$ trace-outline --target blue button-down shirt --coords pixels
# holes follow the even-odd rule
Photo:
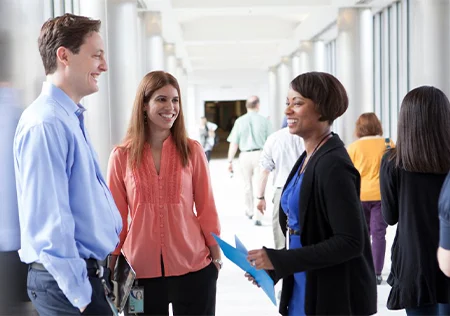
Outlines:
[[[18,253],[24,263],[41,262],[54,278],[65,295],[74,306],[80,308],[90,303],[92,291],[87,274],[85,259],[92,258],[101,260],[114,250],[119,240],[118,236],[122,228],[121,217],[100,170],[97,157],[86,133],[86,139],[81,127],[79,116],[84,108],[76,104],[60,89],[49,83],[44,83],[41,95],[25,110],[20,119],[16,132],[14,143],[14,154],[21,234],[21,248]]]
[[[0,185],[0,251],[4,252],[9,251],[17,251],[20,247],[20,232],[18,211],[15,179],[14,172],[13,143],[14,135],[21,112],[21,110],[18,105],[18,99],[15,90],[9,87],[0,87],[0,178],[1,176]]]

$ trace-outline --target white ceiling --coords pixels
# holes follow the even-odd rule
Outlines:
[[[208,82],[208,78],[215,81],[219,84],[230,84],[231,77],[220,79],[221,72],[231,73],[234,69],[241,74],[247,72],[247,77],[252,78],[250,74],[259,74],[252,80],[264,82],[268,79],[259,75],[280,62],[282,56],[289,55],[298,49],[300,41],[315,38],[330,40],[336,34],[334,25],[340,7],[356,6],[361,0],[145,0],[146,10],[161,11],[164,41],[175,43],[178,57],[182,59],[190,77],[199,83]],[[386,0],[364,0],[365,3],[386,2]]]

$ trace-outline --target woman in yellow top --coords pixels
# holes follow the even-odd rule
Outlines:
[[[377,280],[377,284],[381,284],[382,280],[381,275],[384,263],[386,244],[385,238],[387,225],[382,217],[381,208],[381,200],[379,178],[379,174],[381,159],[386,150],[394,146],[393,142],[388,138],[382,138],[383,131],[380,121],[374,113],[364,113],[357,119],[355,133],[358,140],[349,145],[348,150],[349,155],[353,162],[355,167],[359,172],[361,176],[361,199],[364,210],[369,231],[372,237],[372,252]]]

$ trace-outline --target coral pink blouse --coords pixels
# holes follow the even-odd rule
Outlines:
[[[189,164],[183,169],[180,156],[177,151],[171,135],[163,144],[160,171],[157,175],[149,143],[145,145],[141,166],[135,170],[130,169],[127,160],[127,150],[115,147],[110,157],[107,179],[108,184],[122,217],[124,229],[120,235],[120,242],[113,254],[119,254],[121,249],[135,270],[138,278],[152,278],[162,276],[161,265],[161,256],[164,264],[165,276],[176,276],[199,270],[211,263],[209,247],[217,244],[211,233],[220,234],[220,225],[212,190],[208,166],[202,146],[189,138],[188,142],[191,152]]]

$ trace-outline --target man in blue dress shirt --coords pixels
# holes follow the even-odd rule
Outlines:
[[[100,21],[69,14],[44,22],[38,41],[39,49],[47,77],[39,97],[23,112],[18,125],[14,141],[14,157],[21,235],[21,247],[19,254],[22,261],[30,265],[27,284],[28,294],[38,312],[43,315],[111,314],[102,283],[103,260],[115,249],[122,226],[122,220],[100,170],[96,154],[84,128],[84,108],[79,104],[82,98],[98,91],[97,79],[101,73],[107,71],[103,41],[99,33]]]

